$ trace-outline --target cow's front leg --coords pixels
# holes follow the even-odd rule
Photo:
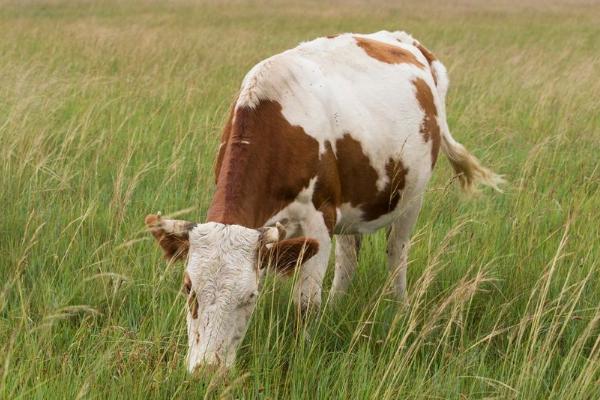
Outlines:
[[[351,282],[353,276],[358,265],[358,256],[361,243],[361,235],[352,235],[345,234],[336,236],[335,257],[335,271],[330,294],[330,299],[335,300],[345,294]]]
[[[323,215],[319,212],[315,212],[301,224],[304,236],[316,239],[319,243],[319,250],[317,254],[303,264],[300,269],[294,290],[294,301],[296,305],[303,313],[311,309],[319,309],[321,302],[322,283],[325,275],[328,264],[331,246],[331,239],[329,231],[324,221]]]

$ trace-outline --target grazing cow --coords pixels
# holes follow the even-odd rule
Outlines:
[[[381,31],[373,34],[345,34],[311,41],[260,62],[246,75],[223,132],[216,164],[216,191],[203,224],[161,218],[159,214],[146,216],[146,223],[169,259],[188,260],[183,284],[188,297],[187,323],[189,344],[188,367],[190,371],[203,364],[231,365],[256,304],[260,281],[268,263],[279,272],[292,273],[300,264],[293,300],[302,310],[320,305],[322,284],[334,235],[336,257],[332,296],[336,297],[345,292],[357,266],[357,252],[361,235],[389,226],[388,261],[398,298],[404,296],[409,237],[440,149],[448,158],[463,188],[469,190],[478,182],[496,188],[501,178],[481,165],[463,146],[452,138],[446,120],[445,99],[448,83],[446,69],[426,48],[406,33]]]

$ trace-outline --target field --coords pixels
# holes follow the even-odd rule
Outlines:
[[[358,2],[207,2],[14,0],[0,2],[0,287],[0,398],[127,398],[336,398],[345,399],[446,398],[591,399],[600,397],[600,100],[600,4],[587,1],[459,1],[444,6],[430,0],[365,5]],[[445,158],[438,163],[414,235],[410,261],[408,306],[399,306],[392,297],[385,262],[384,233],[369,235],[360,257],[360,270],[345,300],[303,324],[296,324],[288,280],[268,279],[234,369],[227,374],[189,376],[183,364],[187,348],[181,264],[167,264],[142,225],[145,214],[156,212],[202,222],[214,186],[213,165],[221,127],[244,74],[259,60],[311,38],[341,32],[370,32],[383,29],[408,31],[436,53],[449,69],[448,118],[453,135],[489,166],[508,178],[503,195],[486,190],[471,198],[460,193]]]

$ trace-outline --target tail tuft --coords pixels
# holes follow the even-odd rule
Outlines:
[[[465,192],[470,193],[477,192],[479,184],[488,186],[499,192],[502,192],[500,186],[505,183],[504,178],[482,165],[477,158],[467,151],[463,145],[457,142],[450,136],[443,135],[442,139],[442,150],[447,157],[458,177],[461,187]]]

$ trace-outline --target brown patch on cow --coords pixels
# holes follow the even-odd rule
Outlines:
[[[337,213],[336,209],[340,204],[342,200],[339,174],[338,167],[338,160],[332,149],[330,142],[325,142],[326,152],[322,155],[318,165],[317,180],[312,200],[315,208],[321,212],[328,230],[332,235],[337,221]]]
[[[437,59],[433,53],[425,47],[418,42],[415,41],[413,44],[423,55],[426,59],[430,67],[431,67],[432,63],[437,60]],[[438,78],[436,73],[434,69],[430,68],[434,82],[437,85]]]
[[[175,261],[184,260],[187,256],[189,248],[189,236],[187,231],[184,231],[176,233],[168,232],[163,229],[160,224],[160,217],[157,215],[148,215],[145,219],[145,223],[151,233],[155,238],[163,251],[166,259]],[[189,222],[190,228],[195,224]]]
[[[326,38],[331,39],[338,38],[336,37],[340,36],[340,34],[335,34],[331,35],[327,35]]]
[[[235,106],[237,102],[237,97],[232,104],[229,111],[229,116],[221,134],[221,140],[217,157],[214,170],[215,172],[215,182],[217,181],[219,173],[223,160],[228,141],[229,136],[232,126],[234,114]]]
[[[387,43],[361,37],[354,37],[358,46],[362,48],[369,56],[383,62],[390,64],[399,64],[404,63],[416,65],[420,68],[424,68],[424,65],[418,61],[414,54],[407,50]]]
[[[349,202],[354,206],[359,206],[363,211],[365,220],[373,220],[394,210],[401,196],[401,191],[405,185],[405,178],[407,171],[400,161],[389,159],[386,164],[386,174],[388,178],[388,182],[382,191],[378,191],[376,184],[379,177],[377,172],[372,166],[369,159],[362,149],[360,143],[347,134],[336,142],[337,154],[339,161],[340,178],[342,185],[342,202]]]
[[[399,160],[389,159],[386,164],[386,174],[388,178],[388,183],[380,192],[376,185],[379,176],[358,141],[349,134],[345,134],[342,138],[337,140],[335,144],[336,149],[335,154],[330,144],[322,158],[313,202],[316,208],[322,211],[328,228],[332,229],[336,225],[327,222],[329,218],[335,221],[335,208],[343,203],[349,203],[354,207],[359,207],[363,212],[364,220],[373,220],[394,210],[401,197],[401,192],[405,185],[405,179],[407,171]],[[329,210],[333,210],[333,216],[328,218]]]
[[[188,306],[189,312],[190,312],[193,319],[197,319],[198,317],[198,303],[196,293],[195,291],[192,291],[189,296],[188,299]]]
[[[304,131],[302,127],[291,125],[282,114],[280,104],[275,101],[262,101],[254,108],[240,107],[235,110],[235,117],[224,133],[226,145],[222,149],[223,154],[219,163],[216,192],[207,214],[207,220],[227,224],[236,224],[252,228],[263,226],[267,220],[294,200],[302,189],[306,188],[316,173],[319,161],[318,142]]]
[[[420,131],[425,141],[425,142],[432,141],[431,155],[433,168],[436,162],[439,151],[440,143],[441,139],[439,126],[437,120],[437,109],[435,105],[433,94],[428,84],[422,78],[416,78],[413,82],[415,89],[418,102],[425,115],[422,122]]]
[[[437,59],[433,53],[424,46],[421,44],[417,42],[414,43],[414,44],[424,56],[427,60],[429,64],[432,64],[434,60],[435,62]]]
[[[285,274],[291,274],[297,265],[300,265],[318,253],[319,247],[319,243],[314,239],[303,237],[282,240],[265,246],[261,249],[261,263],[264,268],[270,265],[279,272]]]

